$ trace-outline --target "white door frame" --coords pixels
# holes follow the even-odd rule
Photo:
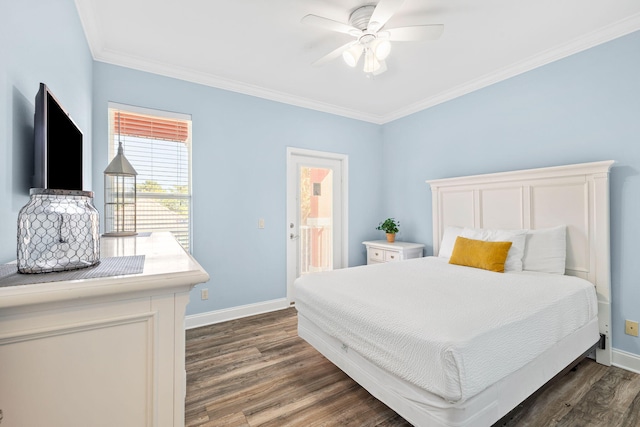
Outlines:
[[[287,147],[287,199],[286,232],[285,236],[286,242],[287,300],[290,304],[294,303],[293,290],[292,286],[297,276],[297,248],[290,237],[291,233],[298,235],[298,208],[295,204],[297,187],[297,171],[294,156],[300,156],[318,159],[327,159],[339,161],[342,180],[340,184],[341,190],[340,210],[341,217],[339,234],[341,245],[340,265],[335,268],[343,268],[348,266],[348,155],[291,147]],[[294,230],[290,229],[290,223],[296,224]]]

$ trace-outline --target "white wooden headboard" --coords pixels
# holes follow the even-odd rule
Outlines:
[[[566,274],[578,276],[590,281],[597,287],[600,332],[606,336],[606,349],[596,351],[596,361],[607,365],[611,364],[610,257],[609,181],[609,171],[613,160],[590,163],[434,180],[427,181],[432,191],[433,227],[433,251],[437,255],[445,226],[451,225],[464,227],[514,229],[535,229],[567,224],[567,249]]]

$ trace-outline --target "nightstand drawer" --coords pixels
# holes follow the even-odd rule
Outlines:
[[[397,241],[392,243],[385,241],[379,240],[377,241],[369,241],[363,242],[367,249],[367,264],[374,264],[400,261],[423,256],[424,244]]]
[[[385,252],[383,249],[377,248],[369,248],[368,253],[368,257],[371,261],[380,262],[385,262]]]
[[[397,251],[393,251],[385,250],[384,253],[384,261],[387,262],[393,262],[401,260],[401,254]]]

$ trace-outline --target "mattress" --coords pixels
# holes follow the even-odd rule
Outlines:
[[[330,336],[341,342],[345,350],[352,349],[374,365],[406,382],[440,397],[450,403],[463,402],[526,365],[555,344],[595,319],[597,314],[597,299],[593,284],[576,277],[527,272],[502,274],[448,264],[444,259],[428,257],[394,263],[380,264],[306,275],[297,279],[294,288],[297,308],[304,317]],[[593,330],[592,343],[598,340],[597,330]]]
[[[598,320],[594,319],[576,332],[564,338],[523,367],[464,402],[450,403],[435,395],[403,380],[381,369],[354,351],[343,348],[340,342],[327,334],[311,322],[304,315],[298,314],[298,332],[301,337],[373,395],[399,414],[413,425],[424,427],[475,427],[492,425],[541,387],[549,380],[573,362],[582,358],[594,345],[593,336],[598,333]]]

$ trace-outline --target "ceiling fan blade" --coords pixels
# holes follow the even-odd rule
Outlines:
[[[336,21],[326,18],[310,14],[303,17],[301,21],[302,23],[318,27],[332,31],[339,32],[351,35],[357,37],[362,33],[362,31],[352,26]]]
[[[385,30],[385,32],[389,34],[389,40],[394,41],[411,41],[434,40],[440,37],[444,30],[444,25],[440,24],[436,24],[432,25],[422,25],[396,28]]]
[[[374,10],[369,22],[368,26],[368,30],[372,32],[376,32],[382,28],[386,23],[396,12],[400,8],[404,1],[405,0],[380,0]]]
[[[321,66],[328,62],[332,61],[342,55],[343,52],[347,50],[355,44],[357,43],[357,41],[353,41],[342,46],[338,48],[324,56],[312,63],[312,66]]]

